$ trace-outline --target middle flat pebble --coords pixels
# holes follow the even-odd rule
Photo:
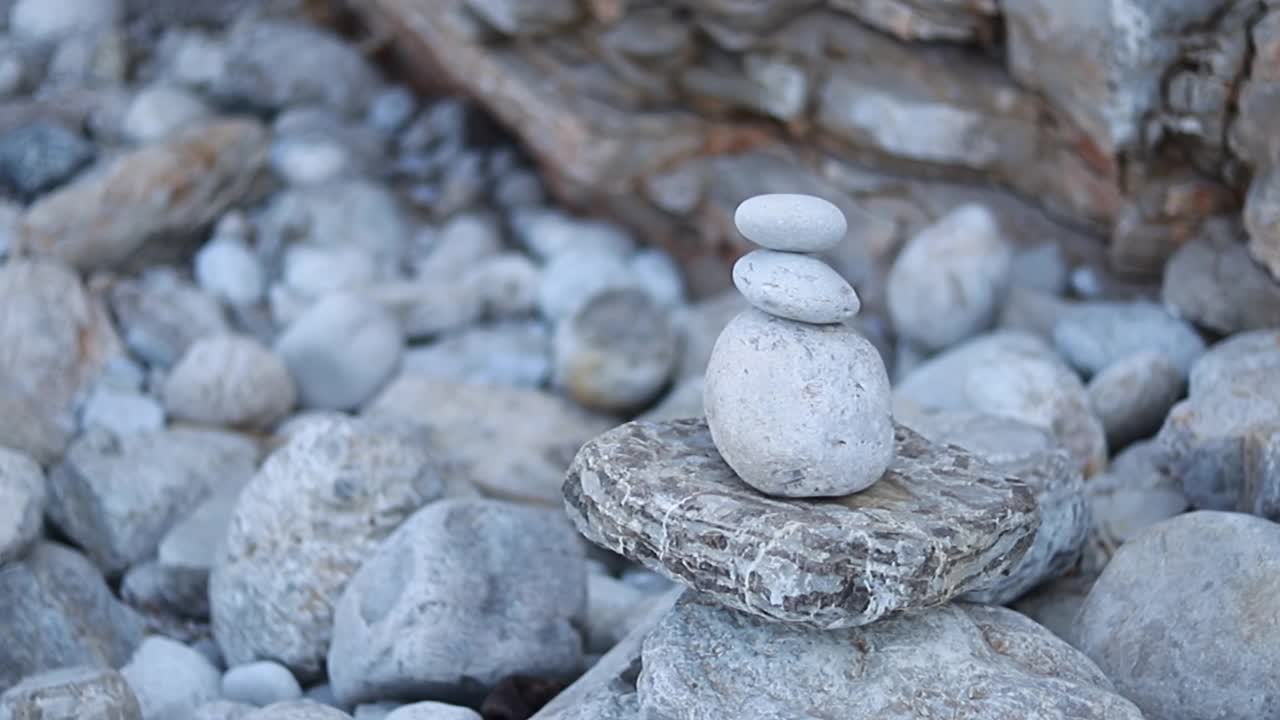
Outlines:
[[[842,276],[820,259],[808,255],[768,250],[755,250],[739,259],[733,269],[733,282],[747,300],[759,310],[778,317],[814,324],[839,323],[857,314],[861,306],[857,293]]]

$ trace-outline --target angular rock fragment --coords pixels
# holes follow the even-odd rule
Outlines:
[[[23,246],[34,254],[53,257],[85,270],[111,266],[126,260],[147,241],[191,232],[212,221],[227,208],[244,197],[266,160],[267,132],[258,122],[247,120],[224,120],[183,132],[166,141],[131,152],[38,201],[25,214],[20,232]]]
[[[138,701],[125,679],[114,669],[88,666],[73,666],[37,674],[29,677],[0,696],[0,718],[10,720],[143,720]]]
[[[866,491],[839,499],[819,501],[772,499],[751,489],[735,476],[715,449],[703,419],[661,423],[633,422],[608,432],[583,446],[569,471],[564,487],[567,511],[580,531],[594,542],[694,588],[726,606],[776,621],[828,629],[864,625],[898,613],[939,605],[968,590],[981,587],[1016,564],[1031,545],[1040,520],[1032,493],[1022,483],[1004,478],[980,460],[957,449],[933,445],[905,427],[897,429],[897,458],[882,479]]]

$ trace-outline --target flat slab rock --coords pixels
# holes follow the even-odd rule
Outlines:
[[[631,422],[598,437],[583,446],[569,470],[564,488],[567,510],[580,531],[592,541],[701,592],[725,606],[776,621],[830,629],[864,625],[904,611],[941,605],[959,594],[983,587],[1010,570],[1030,547],[1040,522],[1035,499],[1023,483],[1000,475],[983,462],[957,448],[932,444],[907,428],[897,427],[895,460],[881,480],[864,492],[827,501],[765,497],[740,481],[716,451],[703,419],[659,423]]]

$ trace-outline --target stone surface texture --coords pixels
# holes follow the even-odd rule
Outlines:
[[[7,720],[26,720],[32,718],[43,720],[143,720],[138,700],[121,674],[113,669],[87,666],[73,666],[32,675],[0,696],[0,718]]]
[[[893,720],[939,717],[1139,720],[1144,715],[1115,689],[1105,675],[1088,658],[1021,614],[1001,607],[956,604],[856,628],[825,631],[768,622],[687,594],[644,640],[638,684],[640,716],[680,719],[734,716],[741,711],[743,698],[750,698],[751,717],[763,720],[791,720],[810,717],[872,717]]]
[[[694,588],[724,605],[776,621],[827,629],[863,625],[905,611],[936,606],[1009,570],[1030,547],[1040,520],[1033,496],[1025,485],[1005,478],[980,460],[958,449],[933,445],[909,429],[897,428],[896,458],[883,479],[864,492],[826,502],[765,497],[744,484],[721,459],[702,420],[683,420],[664,423],[631,422],[588,443],[577,456],[565,482],[566,507],[578,530],[594,542]]]

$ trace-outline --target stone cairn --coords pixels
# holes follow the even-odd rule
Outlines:
[[[814,254],[835,247],[848,230],[840,209],[819,198],[801,195],[765,195],[748,199],[734,217],[741,234],[766,248],[746,254],[733,269],[734,284],[752,305],[729,323],[718,338],[708,367],[704,391],[705,419],[628,423],[585,444],[568,472],[564,488],[568,514],[587,539],[689,587],[671,611],[613,652],[635,656],[602,663],[600,668],[642,667],[638,681],[591,679],[636,694],[624,702],[645,711],[635,717],[810,717],[805,709],[829,703],[851,717],[916,718],[974,702],[970,690],[997,704],[1036,684],[1038,707],[1062,707],[1039,717],[1138,718],[1136,709],[1112,693],[1088,660],[1018,613],[996,607],[951,602],[961,596],[972,597],[1013,574],[1036,539],[1040,513],[1031,488],[1046,484],[1033,467],[1016,480],[955,446],[936,444],[893,421],[888,375],[878,353],[850,322],[861,308],[855,289]],[[758,688],[759,708],[726,707],[712,686],[815,666],[814,656],[848,669],[792,703],[786,688]],[[945,677],[959,666],[983,676],[980,688]],[[1070,681],[1042,684],[1046,663]],[[997,640],[1002,632],[1018,636],[1016,653]],[[878,654],[876,648],[911,646],[907,655]],[[934,673],[934,657],[949,657],[948,670]],[[742,661],[763,645],[764,659]]]

